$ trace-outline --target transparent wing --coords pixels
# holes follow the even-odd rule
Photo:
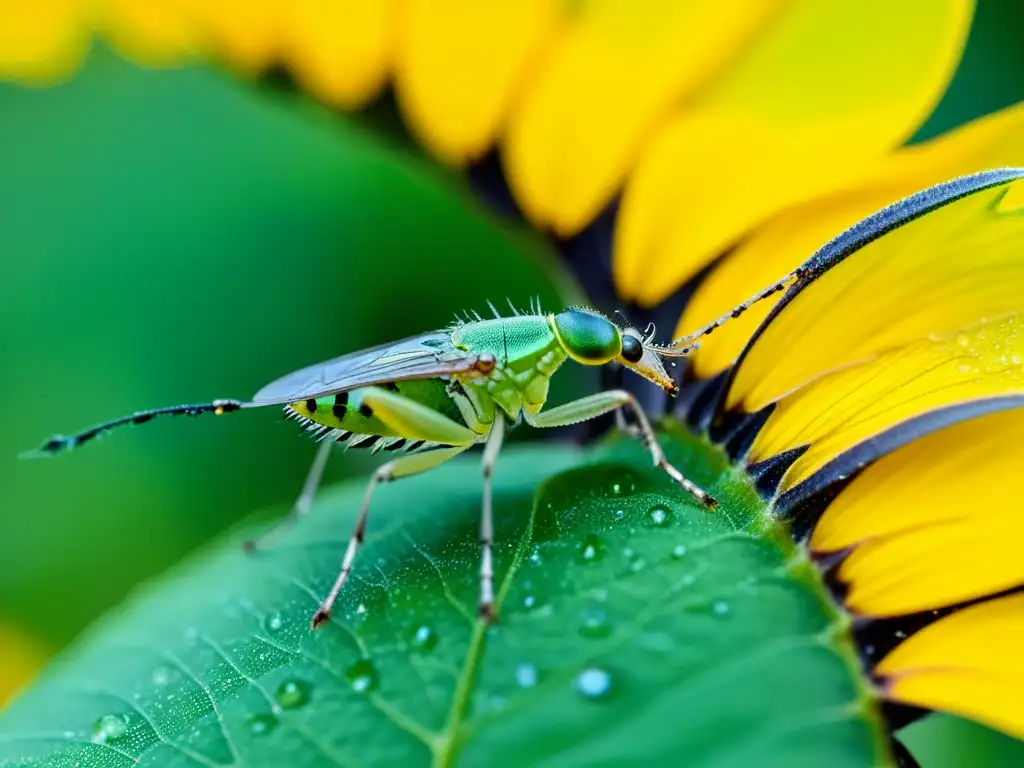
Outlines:
[[[425,378],[473,370],[478,362],[478,356],[454,348],[448,333],[438,332],[424,334],[353,353],[295,371],[266,385],[257,392],[251,401],[252,405],[266,405],[281,404],[325,396],[363,386],[370,386],[392,381]]]

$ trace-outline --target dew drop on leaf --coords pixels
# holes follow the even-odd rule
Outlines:
[[[537,684],[539,675],[537,669],[534,665],[527,663],[522,663],[517,665],[515,672],[515,678],[518,685],[523,688],[531,688]]]
[[[279,705],[283,708],[288,709],[292,709],[300,707],[307,703],[309,699],[311,690],[309,684],[305,682],[297,680],[288,680],[281,684],[277,690],[275,697]]]
[[[523,605],[528,609],[533,608],[536,603],[536,597],[532,595],[528,595],[524,598]]]
[[[283,622],[281,616],[277,614],[273,614],[266,619],[265,625],[267,630],[272,633],[275,633],[281,630],[283,626]]]
[[[95,722],[92,733],[92,743],[105,744],[114,741],[121,737],[126,733],[128,726],[127,721],[123,715],[108,714],[101,717]]]
[[[581,561],[589,563],[596,562],[602,559],[604,554],[604,544],[596,534],[589,534],[582,540],[578,546]]]
[[[632,475],[628,473],[623,473],[614,475],[609,483],[608,488],[612,496],[620,496],[632,494],[635,489],[635,484]]]
[[[713,614],[720,617],[726,617],[730,612],[730,607],[727,601],[721,600],[713,602],[712,609]]]
[[[437,643],[437,634],[429,627],[424,625],[417,628],[414,633],[412,639],[412,646],[415,650],[422,651],[428,651],[434,648]]]
[[[579,631],[582,636],[593,638],[599,638],[608,636],[613,629],[606,610],[602,606],[592,603],[584,608],[581,614],[581,619]]]
[[[612,686],[612,679],[610,674],[605,670],[596,667],[592,667],[583,670],[576,678],[576,687],[580,694],[590,700],[599,700],[607,698],[611,692]]]
[[[678,544],[673,547],[672,552],[672,557],[675,559],[680,559],[684,557],[687,553],[687,549],[685,545],[681,544]]]
[[[155,667],[151,675],[152,684],[158,687],[163,687],[175,681],[180,677],[180,673],[175,668],[163,665]]]
[[[362,658],[351,665],[345,670],[345,674],[350,683],[352,689],[358,693],[366,693],[376,688],[378,683],[378,677],[377,672],[371,661],[366,658]]]
[[[650,509],[648,514],[650,527],[665,527],[672,521],[672,511],[663,505],[656,505]]]
[[[278,722],[277,718],[270,714],[261,714],[248,717],[247,724],[250,735],[259,736],[268,734],[277,726]]]

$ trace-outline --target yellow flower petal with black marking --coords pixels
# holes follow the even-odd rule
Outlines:
[[[1024,308],[1024,261],[1020,257],[1020,243],[1024,235],[1024,210],[1006,198],[1010,187],[1024,173],[1015,171],[976,177],[922,193],[871,218],[823,248],[810,262],[814,276],[788,291],[781,310],[757,334],[740,359],[728,390],[725,407],[755,412],[829,372],[869,360],[935,334],[947,334],[977,323],[983,318],[996,317]]]
[[[874,671],[882,683],[885,695],[892,701],[953,713],[979,721],[1024,739],[1024,710],[1020,705],[1020,693],[1024,686],[1024,595],[1015,594],[970,607],[926,627],[910,637],[881,661]]]
[[[1018,470],[1024,460],[1024,396],[999,398],[940,411],[911,425],[895,428],[882,442],[906,443],[863,469],[830,503],[810,536],[810,550],[820,557],[850,549],[833,574],[844,593],[844,603],[858,615],[874,617],[898,616],[959,604],[1024,584],[1024,560],[1019,554],[1024,525],[1018,503],[1024,492],[1024,478]]]
[[[904,148],[869,167],[863,179],[845,189],[788,209],[759,228],[722,261],[699,287],[681,318],[675,335],[681,335],[714,319],[773,279],[794,269],[822,243],[881,208],[919,190],[958,176],[1004,166],[1024,166],[1024,103],[980,119],[929,142]],[[769,301],[752,308],[745,316],[727,325],[706,340],[693,357],[694,373],[701,378],[709,378],[733,364],[746,342],[772,307]]]

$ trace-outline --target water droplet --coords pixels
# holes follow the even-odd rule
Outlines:
[[[378,683],[378,675],[376,670],[371,661],[367,657],[357,661],[346,669],[345,673],[353,689],[358,693],[365,693],[376,688]]]
[[[627,559],[632,559],[635,555],[635,551],[631,548],[628,547],[623,550],[623,556]]]
[[[154,669],[151,676],[151,680],[154,685],[160,687],[165,686],[176,680],[181,676],[177,669],[167,666],[161,665]]]
[[[274,614],[267,618],[265,624],[266,628],[269,632],[274,633],[280,631],[284,625],[282,619],[279,614]]]
[[[123,715],[108,714],[101,717],[95,722],[92,733],[92,742],[101,744],[111,742],[123,736],[126,732],[128,728],[128,723],[126,719]]]
[[[281,684],[277,690],[275,697],[279,705],[286,709],[292,709],[300,707],[307,703],[309,699],[311,690],[309,684],[303,681],[295,680],[288,680]]]
[[[528,609],[533,608],[536,603],[536,597],[532,595],[528,595],[524,598],[523,605]]]
[[[608,672],[600,668],[592,667],[584,670],[577,676],[576,683],[577,690],[586,698],[592,700],[600,700],[605,698],[610,694],[612,686],[612,678]]]
[[[248,718],[247,723],[250,734],[257,736],[265,735],[271,732],[278,724],[278,719],[274,716],[270,714],[260,714]]]
[[[623,520],[625,516],[625,512],[622,508],[615,511],[615,520],[619,521]]]
[[[604,608],[596,604],[590,604],[581,612],[581,621],[579,629],[580,634],[586,637],[595,638],[607,637],[612,632],[612,626],[607,613]]]
[[[969,373],[972,371],[972,367],[966,364],[962,364],[958,366],[958,371],[961,373]]]
[[[635,484],[631,475],[626,472],[613,478],[610,482],[608,487],[611,495],[618,496],[628,495],[633,493],[635,489]]]
[[[578,546],[580,554],[580,559],[584,562],[596,562],[603,559],[604,551],[604,545],[600,538],[595,534],[588,534]]]
[[[529,688],[534,686],[538,683],[539,674],[537,669],[534,665],[527,663],[522,663],[517,665],[515,672],[516,683],[523,688]]]
[[[642,571],[646,566],[646,562],[642,559],[637,559],[630,564],[629,569],[631,572],[636,573]]]
[[[533,551],[529,557],[529,561],[533,564],[538,565],[543,562],[542,557],[540,553],[539,547],[535,545]]]
[[[686,555],[687,551],[687,547],[682,544],[678,544],[673,547],[672,552],[672,557],[676,559],[681,559]]]
[[[962,333],[958,333],[955,338],[957,345],[961,346],[966,348],[970,343],[970,339],[966,334]]]
[[[367,613],[366,606],[361,602],[356,609],[356,615],[363,615]]]
[[[729,603],[723,600],[717,600],[712,605],[712,612],[717,616],[723,617],[729,614],[730,608]]]
[[[654,527],[665,527],[672,521],[672,511],[663,505],[657,505],[650,509],[649,513],[650,525]]]
[[[413,636],[412,643],[414,649],[420,651],[428,651],[434,648],[437,643],[437,636],[430,627],[424,625],[417,628]]]

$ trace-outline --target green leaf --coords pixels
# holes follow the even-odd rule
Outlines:
[[[325,493],[311,514],[272,549],[245,556],[234,538],[137,593],[78,642],[0,721],[0,765],[65,766],[251,766],[671,764],[693,766],[876,766],[889,762],[887,745],[846,629],[810,567],[776,525],[768,523],[757,497],[717,451],[674,430],[661,436],[672,460],[721,499],[718,512],[706,512],[675,488],[630,437],[615,438],[589,453],[555,445],[509,448],[496,468],[497,573],[502,620],[489,630],[476,619],[480,471],[473,457],[381,489],[372,510],[369,535],[331,624],[312,633],[308,619],[335,576],[364,488],[352,483]],[[60,594],[40,610],[60,610]]]

